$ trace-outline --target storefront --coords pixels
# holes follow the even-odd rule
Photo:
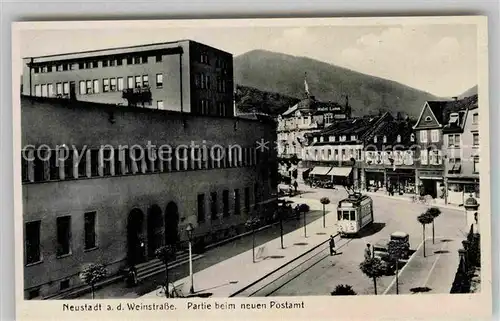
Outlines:
[[[423,196],[428,194],[434,198],[445,199],[445,191],[443,175],[443,171],[437,170],[418,170],[417,175],[419,183],[417,182],[418,193]]]
[[[384,169],[365,169],[365,180],[366,180],[365,184],[367,191],[376,191],[382,189],[384,189],[386,185],[385,182],[385,178]]]
[[[479,188],[479,179],[475,178],[448,178],[447,183],[447,201],[449,204],[460,205],[464,204],[465,200],[471,196],[477,199],[481,198],[480,197]]]
[[[415,194],[415,169],[395,169],[397,170],[388,169],[386,173],[388,190],[392,187],[393,192],[396,194]]]

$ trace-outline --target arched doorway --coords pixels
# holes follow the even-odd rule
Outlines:
[[[130,265],[135,265],[144,262],[145,258],[144,246],[143,231],[143,226],[144,216],[141,210],[137,209],[133,209],[130,213],[128,217],[127,230],[127,243],[128,253],[127,257]]]
[[[179,218],[178,207],[174,202],[167,203],[165,214],[165,245],[174,245],[175,247],[178,245],[179,237],[178,226],[179,222]]]
[[[162,246],[164,238],[163,235],[163,225],[164,225],[161,208],[157,205],[153,205],[150,209],[148,215],[148,220],[147,224],[148,228],[148,258],[155,258],[155,250]]]

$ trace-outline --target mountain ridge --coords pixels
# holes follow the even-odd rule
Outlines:
[[[304,79],[306,79],[310,93],[322,101],[334,101],[344,105],[347,96],[353,111],[353,115],[359,116],[388,111],[395,114],[401,112],[410,116],[417,117],[425,101],[444,99],[431,94],[388,79],[365,74],[332,64],[306,57],[301,57],[265,50],[258,49],[249,51],[234,58],[234,73],[235,83],[241,87],[248,87],[265,92],[272,93],[301,100],[305,96]]]

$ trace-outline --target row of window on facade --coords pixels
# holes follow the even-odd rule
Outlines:
[[[198,62],[204,64],[209,65],[211,64],[210,59],[210,57],[206,51],[202,51],[201,53],[200,51]],[[216,68],[225,69],[229,68],[228,67],[227,59],[222,59],[224,58],[217,57],[216,60]]]
[[[76,70],[78,65],[78,69],[93,69],[101,67],[109,67],[122,66],[125,60],[128,65],[145,64],[149,62],[149,55],[135,55],[137,56],[132,56],[117,58],[101,59],[103,60],[93,59],[84,61],[68,63],[68,62],[63,63],[59,62],[52,62],[49,64],[44,65],[40,65],[33,67],[34,73],[40,73],[59,72],[72,70]],[[154,56],[155,62],[162,62],[163,58],[161,54]]]
[[[332,149],[328,148],[324,149],[309,148],[305,150],[305,159],[314,160],[330,160],[341,161],[339,160],[347,161],[353,158],[356,160],[361,160],[362,149],[359,148],[355,149],[339,149]]]
[[[100,80],[95,79],[93,80],[83,80],[79,82],[79,91],[80,95],[91,94],[96,94],[101,92],[107,92],[122,91],[124,88],[124,77],[118,77],[116,78],[108,78],[102,79],[102,88],[100,85]],[[69,82],[59,82],[54,85],[53,83],[35,85],[35,96],[48,97],[52,97],[60,95],[68,95],[70,86]],[[134,88],[149,87],[149,79],[148,75],[143,75],[141,76],[129,76],[127,79],[127,88],[132,89]],[[162,88],[163,84],[163,74],[156,74],[156,88]]]
[[[29,265],[40,263],[43,259],[41,251],[41,220],[38,220],[25,223],[25,246],[26,264]],[[57,217],[55,221],[56,227],[56,239],[57,243],[56,254],[57,257],[64,257],[72,254],[72,232],[72,218],[70,215]],[[96,211],[84,213],[84,232],[83,239],[84,251],[89,251],[98,248],[96,229]]]
[[[440,141],[440,130],[436,129],[430,131],[431,136],[429,141],[428,138],[428,131],[426,130],[421,130],[420,133],[420,142],[424,143],[433,142],[431,143],[436,143]],[[448,147],[456,147],[454,148],[460,147],[461,138],[461,134],[449,134],[444,136],[447,137],[448,143]],[[472,133],[473,137],[473,145],[475,146],[479,146],[479,133]]]
[[[25,245],[26,265],[31,265],[39,263],[43,261],[41,250],[41,244],[42,220],[37,220],[25,223]],[[65,257],[72,254],[72,215],[58,216],[55,221],[56,225],[56,239],[57,243],[56,254],[58,258]],[[97,219],[95,211],[84,213],[83,240],[83,251],[90,251],[98,248],[96,226]],[[197,219],[198,223],[202,223],[206,221],[206,205],[205,194],[201,193],[197,195]],[[210,192],[210,220],[217,220],[219,216],[218,192]],[[241,215],[241,194],[240,189],[234,189],[232,195],[233,215]],[[230,206],[229,190],[222,190],[222,217],[229,217],[231,213]],[[247,214],[251,212],[250,195],[250,187],[244,187],[244,209]],[[261,200],[259,183],[254,184],[254,205],[256,208]]]
[[[199,89],[212,89],[211,77],[209,74],[201,73],[196,73],[195,76],[195,87]],[[216,88],[217,92],[222,93],[226,93],[226,82],[221,76],[217,76],[216,79]]]
[[[448,173],[451,174],[460,174],[461,172],[462,159],[458,157],[451,157],[449,158]],[[479,156],[475,155],[471,156],[471,157],[473,165],[473,173],[478,174],[479,172],[479,165],[480,159],[479,161]]]
[[[243,167],[257,165],[266,154],[259,152],[254,147],[238,148],[228,148],[222,149],[214,148],[211,152],[209,148],[206,153],[200,148],[189,148],[179,149],[178,153],[171,151],[162,151],[152,148],[151,157],[148,156],[148,152],[140,149],[90,149],[85,151],[85,156],[80,152],[72,151],[67,156],[64,150],[59,150],[59,156],[57,150],[26,150],[22,152],[22,176],[23,182],[37,182],[55,180],[71,179],[133,174],[212,169]]]
[[[198,103],[199,103],[199,113],[203,115],[211,115],[226,116],[226,103],[221,101],[217,102],[216,101],[215,110],[213,107],[213,101],[208,99],[200,99]]]
[[[211,221],[217,220],[219,216],[219,212],[218,193],[214,191],[209,193],[209,211],[210,215],[209,217]],[[197,197],[197,222],[202,223],[206,221],[207,208],[206,207],[206,194],[200,193]],[[232,193],[232,213],[235,215],[240,215],[242,210],[241,205],[241,193],[240,189],[234,189]],[[222,190],[222,217],[229,217],[231,213],[230,194],[230,190]],[[244,187],[244,203],[243,208],[247,215],[251,212],[250,194],[250,187]],[[254,198],[254,207],[257,208],[261,200],[259,183],[255,183],[253,192]]]

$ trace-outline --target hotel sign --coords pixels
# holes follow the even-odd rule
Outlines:
[[[318,107],[317,110],[318,111],[326,112],[331,111],[340,111],[341,109],[341,107]]]

